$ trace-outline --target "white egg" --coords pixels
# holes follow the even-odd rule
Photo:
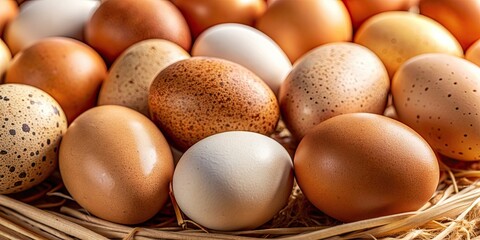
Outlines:
[[[2,79],[4,72],[5,72],[12,57],[10,51],[4,42],[0,39],[0,83],[2,83]]]
[[[192,56],[205,56],[221,58],[240,64],[247,68],[253,72],[266,82],[269,87],[277,94],[281,84],[292,68],[292,65],[285,53],[281,49],[273,40],[263,33],[256,29],[245,25],[232,23],[217,25],[208,29],[197,38],[192,48]]]
[[[266,136],[254,132],[232,131],[210,136],[200,141],[187,150],[181,158],[175,169],[172,183],[174,195],[179,207],[190,219],[207,228],[218,230],[236,230],[256,228],[269,220],[286,205],[293,186],[293,166],[291,158],[286,150],[276,141]]]

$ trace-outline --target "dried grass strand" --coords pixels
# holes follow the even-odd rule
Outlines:
[[[0,225],[12,230],[25,236],[34,240],[48,240],[48,239],[38,235],[35,233],[27,229],[22,226],[18,225],[15,223],[1,216],[0,217]]]

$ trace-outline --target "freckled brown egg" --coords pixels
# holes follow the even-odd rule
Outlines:
[[[42,90],[31,86],[19,84],[1,84],[0,90],[0,194],[14,193],[28,189],[38,184],[47,178],[57,166],[58,149],[62,135],[65,133],[67,126],[66,117],[58,103],[50,96]]]
[[[379,58],[368,49],[360,45],[352,43],[331,43],[319,47],[311,51],[298,60],[280,88],[280,103],[283,119],[295,138],[300,139],[305,135],[307,131],[319,123],[333,116],[353,112],[370,112],[380,114],[384,112],[387,101],[390,83],[386,70]]]
[[[68,121],[70,122],[83,112],[96,104],[98,92],[106,75],[106,67],[104,61],[93,49],[79,41],[68,38],[57,37],[53,38],[47,38],[40,40],[14,57],[6,73],[5,80],[6,83],[21,83],[31,85],[39,88],[47,92],[58,101],[67,116]]]
[[[163,132],[179,150],[184,151],[203,138],[217,133],[234,130],[241,130],[257,132],[263,134],[269,134],[274,131],[280,115],[277,100],[274,93],[260,78],[244,67],[226,60],[202,57],[193,57],[173,64],[162,70],[151,85],[149,97],[149,107],[152,120],[158,125]]]
[[[110,69],[107,77],[102,85],[98,100],[98,105],[105,105],[112,104],[125,106],[134,109],[147,116],[149,115],[148,108],[148,94],[150,86],[158,73],[167,66],[177,61],[191,57],[183,48],[169,41],[160,39],[152,39],[143,41],[133,45],[118,57]]]
[[[402,66],[395,75],[392,81],[392,93],[395,107],[399,120],[408,125],[422,135],[437,152],[446,156],[461,160],[480,160],[480,68],[467,60],[446,54],[424,54],[411,59]]]
[[[303,193],[314,205],[325,213],[343,222],[349,222],[404,212],[417,210],[425,204],[433,195],[439,182],[439,167],[435,153],[420,135],[404,124],[395,120],[380,115],[367,113],[352,113],[334,117],[319,124],[303,138],[298,147],[294,159],[294,169],[297,181]]]

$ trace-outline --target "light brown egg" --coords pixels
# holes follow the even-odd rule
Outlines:
[[[419,3],[419,7],[420,13],[433,19],[440,23],[454,35],[465,50],[478,39],[480,38],[480,26],[478,22],[480,14],[480,0],[470,0],[466,1],[450,0],[421,0]]]
[[[319,124],[303,138],[298,147],[294,159],[294,168],[297,182],[302,191],[310,202],[323,212],[343,222],[349,222],[399,213],[418,210],[431,198],[435,191],[439,181],[439,168],[436,155],[425,140],[416,132],[401,122],[380,115],[365,113],[352,113],[334,117]]]
[[[392,78],[395,72],[401,64],[410,58],[425,53],[446,53],[458,56],[463,56],[463,51],[459,43],[450,32],[441,25],[430,18],[414,13],[398,11],[391,11],[378,14],[368,19],[358,30],[355,36],[354,42],[365,46],[374,52],[382,61],[386,67],[390,77]]]
[[[472,44],[467,50],[465,53],[465,58],[470,61],[474,63],[478,66],[480,66],[480,40],[478,40]]]
[[[64,110],[69,122],[73,121],[79,114],[96,105],[98,92],[106,75],[106,67],[101,57],[92,49],[88,46],[76,40],[58,37],[59,38],[47,38],[40,40],[30,47],[15,56],[6,72],[5,83],[21,83],[31,85],[39,88],[48,93],[57,100]]]
[[[75,120],[68,129],[61,143],[59,159],[59,166],[65,186],[73,198],[90,213],[110,221],[123,224],[135,224],[143,222],[154,216],[163,206],[169,197],[169,186],[173,173],[173,159],[169,146],[161,132],[156,127],[147,117],[126,107],[110,105],[94,108],[84,113]]]
[[[26,190],[40,183],[44,180],[53,172],[57,165],[58,153],[58,149],[61,139],[67,128],[67,123],[65,115],[60,106],[53,98],[43,91],[37,88],[31,86],[19,84],[1,84],[0,90],[0,194],[4,194],[13,193]]]
[[[331,42],[348,41],[352,40],[352,30],[351,21],[347,9],[341,1],[329,1],[307,0],[298,1],[286,0],[276,0],[268,7],[266,12],[256,21],[256,28],[268,35],[271,38],[282,48],[289,58],[292,63],[302,55],[308,51],[320,45]]]
[[[266,9],[266,4],[264,0],[230,0],[226,1],[210,0],[172,0],[172,3],[174,3],[182,13],[186,20],[193,36],[195,38],[202,32],[208,28],[221,23],[239,23],[251,26],[255,23],[253,22],[264,13]]]
[[[195,143],[206,137],[217,133],[234,130],[240,130],[251,131],[263,134],[269,134],[274,131],[278,121],[280,113],[276,97],[272,91],[261,79],[241,65],[226,60],[203,57],[193,57],[173,64],[162,70],[151,85],[149,97],[149,106],[151,118],[159,127],[175,147],[182,151],[186,150]]]
[[[120,55],[116,60],[110,69],[107,77],[102,85],[98,100],[98,105],[106,105],[110,104],[126,106],[135,110],[149,117],[148,104],[148,97],[150,85],[160,71],[169,65],[177,61],[191,57],[184,49],[174,43],[160,39],[151,39],[142,41],[133,45]]]
[[[0,83],[2,83],[3,79],[4,72],[5,72],[12,57],[11,53],[9,49],[5,43],[0,38]]]
[[[125,50],[132,45],[140,41],[153,38],[157,38],[172,41],[188,51],[191,46],[191,37],[188,25],[180,12],[170,1],[162,0],[110,0],[102,3],[95,12],[86,26],[85,34],[85,38],[87,42],[111,63]]]
[[[18,8],[18,4],[14,1],[16,0],[3,0],[1,1],[0,2],[0,37],[4,36],[3,35],[4,29],[7,24],[18,15],[19,10]]]
[[[474,64],[464,59],[445,54],[425,54],[411,59],[399,69],[392,82],[392,93],[399,120],[408,125],[422,135],[437,152],[452,158],[462,160],[480,160],[480,68]]]
[[[279,97],[283,119],[295,138],[299,140],[312,128],[324,120],[340,114],[355,112],[370,112],[380,114],[384,112],[386,106],[390,83],[386,70],[379,58],[372,52],[363,46],[352,43],[331,43],[319,47],[309,52],[299,59],[281,86]]]

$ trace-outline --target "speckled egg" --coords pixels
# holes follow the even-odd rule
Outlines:
[[[378,57],[372,52],[363,46],[352,43],[331,43],[319,47],[309,52],[296,63],[280,89],[280,103],[283,119],[295,138],[300,139],[305,135],[307,131],[324,120],[340,114],[356,112],[367,112],[380,114],[384,112],[388,98],[390,82],[386,69]]]
[[[260,78],[241,65],[222,59],[202,57],[195,57],[179,61],[162,70],[151,85],[149,96],[149,108],[152,119],[177,149],[183,151],[202,139],[216,133],[234,130],[250,131],[265,134],[271,133],[275,130],[280,114],[278,103],[274,93]]]
[[[133,109],[147,116],[149,115],[148,110],[148,93],[150,86],[157,74],[167,66],[177,61],[191,57],[183,48],[172,42],[160,39],[152,39],[143,41],[133,45],[120,55],[115,61],[110,69],[107,77],[103,83],[99,96],[98,103],[100,105],[112,104],[125,106]]]
[[[18,84],[2,84],[0,90],[0,194],[14,193],[28,189],[38,184],[48,177],[57,166],[58,149],[62,135],[66,132],[67,124],[66,117],[58,103],[49,95],[40,89],[30,86]]]
[[[461,160],[480,160],[480,68],[467,60],[445,54],[424,54],[407,61],[397,72],[392,81],[392,93],[395,107],[398,115],[398,119],[408,125],[422,135],[437,152],[448,157]]]

